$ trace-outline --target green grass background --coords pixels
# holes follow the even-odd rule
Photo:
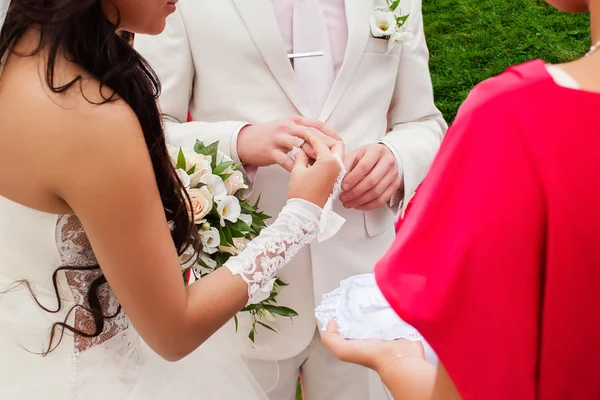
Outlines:
[[[505,70],[508,66],[539,58],[551,63],[561,63],[573,60],[584,54],[590,46],[589,31],[589,20],[587,15],[571,15],[556,10],[542,0],[423,0],[424,25],[431,56],[430,65],[436,102],[448,122],[452,122],[459,106],[473,87],[478,83]]]
[[[521,63],[532,59],[542,59],[550,63],[561,63],[573,60],[583,55],[590,47],[589,30],[589,20],[587,15],[571,15],[557,11],[542,0],[423,0],[424,25],[431,56],[430,65],[436,103],[449,123],[453,121],[459,106],[464,100],[471,89],[478,83],[503,71],[509,66]],[[299,387],[297,400],[302,399]]]

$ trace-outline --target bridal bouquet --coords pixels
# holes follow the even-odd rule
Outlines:
[[[243,196],[244,190],[248,188],[243,174],[240,170],[241,165],[236,165],[229,157],[218,151],[218,142],[205,146],[201,141],[197,141],[193,149],[179,149],[176,154],[172,154],[178,175],[184,184],[192,204],[190,212],[199,231],[199,235],[203,246],[202,252],[196,260],[188,251],[181,258],[183,279],[187,285],[209,274],[224,265],[230,257],[239,254],[250,240],[257,236],[266,225],[265,220],[272,218],[261,212],[258,206],[259,200],[254,204],[250,204]],[[275,332],[268,322],[274,322],[277,315],[291,318],[298,315],[294,310],[278,305],[276,300],[280,287],[288,286],[276,277],[268,285],[259,301],[246,307],[241,311],[251,314],[252,326],[248,336],[253,342],[258,325]],[[235,324],[238,329],[238,320],[236,315]]]

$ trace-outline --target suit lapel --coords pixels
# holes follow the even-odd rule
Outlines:
[[[340,101],[359,65],[367,45],[370,36],[369,17],[373,7],[373,0],[345,0],[346,15],[348,28],[348,41],[344,61],[337,76],[319,119],[325,122],[330,116]]]
[[[283,90],[298,110],[303,115],[308,115],[309,111],[306,107],[301,89],[290,62],[287,56],[275,14],[272,7],[271,0],[233,0],[233,1],[251,36],[256,46],[273,75]]]

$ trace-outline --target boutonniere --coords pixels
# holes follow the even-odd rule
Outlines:
[[[374,37],[388,40],[388,53],[397,45],[401,45],[414,38],[414,36],[410,29],[405,26],[410,14],[402,15],[400,4],[401,0],[386,0],[387,7],[378,6],[373,9],[370,19],[371,33]]]

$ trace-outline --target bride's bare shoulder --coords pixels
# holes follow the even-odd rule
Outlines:
[[[137,117],[129,105],[118,96],[111,88],[101,85],[99,81],[79,65],[60,55],[56,57],[52,74],[48,73],[48,57],[43,50],[36,55],[26,56],[19,55],[31,53],[25,42],[22,48],[16,47],[6,60],[4,71],[0,77],[0,109],[6,112],[7,117],[0,120],[3,134],[1,140],[9,140],[17,143],[25,137],[47,143],[58,151],[78,142],[88,143],[93,141],[114,140],[115,127],[138,135],[141,131]]]
[[[41,189],[33,193],[23,193],[21,182],[25,179],[38,188],[46,187],[45,193],[52,193],[59,182],[75,177],[78,170],[90,170],[101,165],[109,169],[111,165],[120,162],[125,153],[119,150],[127,149],[127,158],[142,162],[147,161],[148,153],[139,121],[135,113],[125,101],[117,98],[107,102],[103,101],[112,95],[110,89],[101,87],[100,83],[80,67],[63,58],[57,58],[54,89],[75,80],[71,88],[65,91],[52,90],[46,79],[46,69],[47,59],[40,55],[25,57],[11,54],[6,61],[4,70],[0,78],[0,158],[0,185],[4,192],[18,198],[22,194],[31,198],[40,194]]]

